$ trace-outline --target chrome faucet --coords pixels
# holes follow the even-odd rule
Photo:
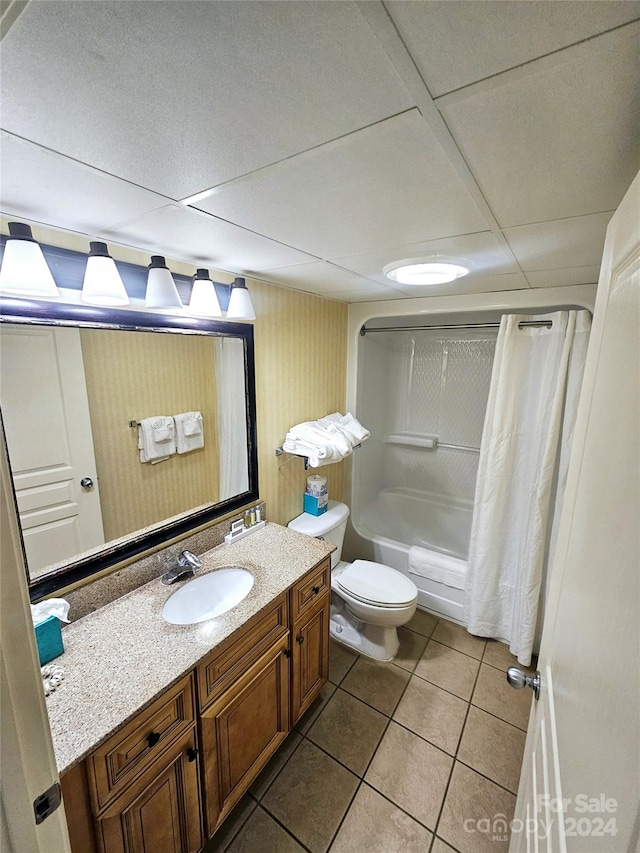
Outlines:
[[[177,559],[177,566],[162,575],[161,580],[163,584],[169,585],[190,575],[196,575],[203,562],[194,554],[188,550],[184,550]]]

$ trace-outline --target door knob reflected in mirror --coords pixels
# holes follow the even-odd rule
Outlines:
[[[539,699],[540,687],[540,673],[538,670],[534,676],[529,676],[522,670],[517,667],[512,666],[507,669],[506,677],[509,684],[515,689],[521,689],[528,686],[533,689],[536,700]]]
[[[81,487],[87,490],[88,490],[92,489],[94,485],[94,481],[90,478],[88,477],[84,477],[80,482]]]

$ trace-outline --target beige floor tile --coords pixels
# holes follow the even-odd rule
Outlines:
[[[323,687],[319,696],[296,724],[295,729],[302,733],[306,733],[337,688],[332,682],[327,682]]]
[[[457,853],[454,849],[439,838],[437,836],[431,849],[431,853]]]
[[[405,627],[415,632],[427,637],[430,637],[438,621],[437,617],[424,611],[417,609],[414,615],[408,623],[406,623]]]
[[[267,764],[264,769],[250,787],[250,792],[256,799],[260,799],[302,740],[302,736],[298,733],[294,731],[287,738]]]
[[[427,853],[432,837],[431,833],[367,785],[362,784],[331,848],[331,853],[401,853]]]
[[[359,783],[358,778],[305,738],[296,751],[295,761],[288,762],[263,797],[261,804],[303,844],[313,853],[325,853],[347,809]]]
[[[435,827],[454,759],[440,750],[395,723],[391,722],[367,772],[365,780],[401,808],[431,829]]]
[[[471,705],[457,757],[461,761],[516,794],[517,792],[526,736],[525,732]]]
[[[410,677],[409,673],[400,668],[388,663],[378,663],[361,656],[351,669],[342,684],[342,688],[386,715],[391,716]]]
[[[468,701],[472,694],[479,665],[479,661],[464,654],[434,641],[430,640],[423,655],[416,668],[415,674]]]
[[[234,838],[256,807],[256,802],[249,794],[245,794],[226,819],[214,835],[203,848],[202,853],[222,853],[227,850]]]
[[[462,731],[468,707],[467,702],[420,678],[413,676],[410,681],[393,716],[396,721],[450,754],[455,755]]]
[[[472,700],[472,704],[526,731],[528,722],[533,691],[527,688],[515,691],[508,683],[504,672],[482,663]]]
[[[307,733],[307,737],[359,776],[363,775],[372,757],[388,723],[388,718],[339,688],[322,711]]]
[[[393,661],[394,664],[412,673],[419,659],[423,653],[427,643],[428,639],[422,635],[401,626],[398,630],[399,643],[400,644],[398,653]]]
[[[432,639],[466,654],[479,660],[482,658],[486,643],[486,639],[477,637],[471,634],[463,627],[447,620],[440,619],[434,631],[431,635]]]
[[[329,651],[329,680],[336,685],[340,684],[358,657],[357,653],[353,652],[340,644],[330,640]]]
[[[535,666],[525,667],[518,663],[517,658],[511,654],[508,645],[496,640],[488,639],[486,645],[484,654],[482,659],[483,663],[493,666],[505,672],[509,666],[516,666],[530,673],[535,672]]]
[[[280,853],[304,853],[304,849],[269,815],[259,806],[258,806],[244,825],[228,849],[228,853]]]
[[[456,762],[438,828],[438,835],[462,853],[506,853],[509,845],[508,831],[505,826],[512,820],[515,807],[516,797],[464,765]],[[489,831],[484,831],[486,821]]]

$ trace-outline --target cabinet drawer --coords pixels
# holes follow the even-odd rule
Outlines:
[[[291,588],[292,622],[296,622],[300,615],[311,609],[322,595],[329,591],[331,583],[330,557],[328,557],[307,574]]]
[[[157,759],[169,745],[193,726],[195,701],[193,678],[191,674],[177,684],[97,749],[86,761],[95,812],[99,811]]]
[[[199,665],[197,671],[200,710],[203,710],[227,688],[232,684],[268,649],[281,637],[288,632],[288,618],[287,597],[285,593],[249,621],[240,634],[233,635],[212,652],[210,656]]]

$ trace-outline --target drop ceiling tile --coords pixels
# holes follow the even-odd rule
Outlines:
[[[491,86],[468,90],[470,96],[448,99],[440,106],[448,126],[501,225],[511,226],[615,209],[639,168],[640,112],[638,101],[640,69],[637,59],[640,46],[640,24],[631,24],[563,52],[562,62],[542,63],[536,73],[517,75]]]
[[[10,215],[89,234],[94,234],[116,222],[139,215],[165,204],[167,200],[163,197],[0,131],[0,204],[3,211]]]
[[[509,273],[516,270],[513,260],[500,245],[491,232],[487,231],[478,233],[438,240],[391,247],[385,246],[374,251],[330,259],[335,264],[389,286],[389,281],[382,271],[386,265],[403,259],[420,258],[438,255],[446,259],[470,260],[473,277]]]
[[[444,296],[479,293],[524,289],[528,288],[527,281],[519,274],[507,274],[482,277],[478,276],[466,276],[449,283],[440,285],[414,286],[395,284],[395,288],[401,293],[416,298],[430,296]]]
[[[392,299],[409,299],[411,298],[401,293],[379,285],[371,285],[366,291],[354,290],[350,290],[334,292],[328,295],[327,298],[350,303],[376,301],[384,301]]]
[[[334,292],[350,290],[356,291],[368,288],[377,289],[377,285],[365,278],[326,262],[319,261],[312,263],[291,265],[284,268],[262,270],[261,277],[277,284],[322,295],[330,295]]]
[[[599,266],[602,256],[607,226],[614,212],[609,212],[545,222],[505,229],[504,233],[511,248],[523,271],[549,270],[585,266]]]
[[[531,272],[527,272],[527,278],[531,286],[535,288],[546,288],[584,284],[594,284],[598,283],[600,266],[586,266],[581,267],[552,270],[546,270]]]
[[[171,204],[137,219],[117,226],[102,234],[107,237],[154,252],[217,269],[249,274],[263,269],[316,260],[299,251],[210,216],[180,205]]]
[[[187,196],[405,110],[415,105],[354,2],[294,2],[164,2],[108,2],[29,3],[2,43],[3,127],[21,136],[176,199]]]
[[[486,223],[425,121],[416,109],[405,113],[269,167],[221,187],[196,206],[223,218],[323,258],[370,250],[381,245],[395,245],[484,230]]]
[[[567,0],[555,3],[542,0],[516,3],[492,0],[457,2],[429,2],[421,3],[390,0],[385,5],[424,78],[432,95],[437,96],[514,67],[640,17],[640,2],[607,2],[603,0]]]

